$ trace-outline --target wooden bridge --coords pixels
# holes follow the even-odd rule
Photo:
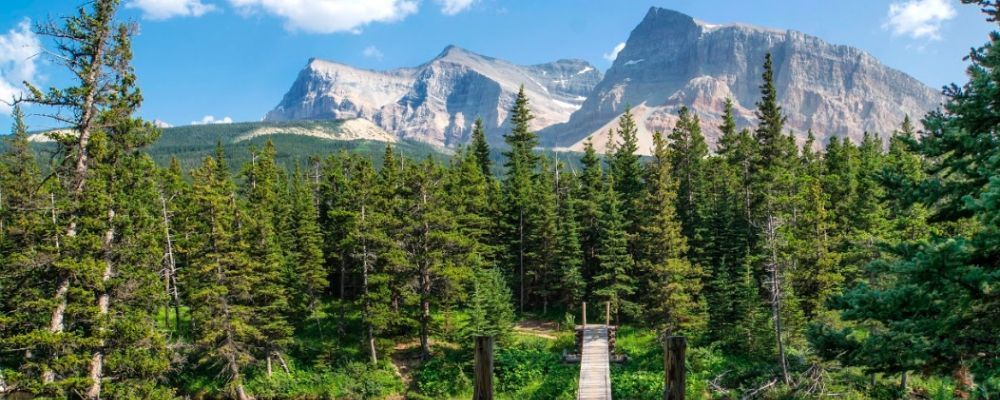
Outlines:
[[[580,362],[580,370],[577,396],[577,400],[612,400],[609,361],[609,351],[608,334],[609,330],[607,325],[587,325],[582,328],[582,352]]]

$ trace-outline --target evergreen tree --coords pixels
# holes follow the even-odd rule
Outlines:
[[[644,188],[642,178],[643,173],[638,152],[638,127],[629,107],[618,120],[617,135],[612,137],[620,138],[620,143],[614,142],[614,138],[608,140],[616,144],[613,146],[609,145],[608,152],[609,175],[613,177],[614,187],[618,195],[625,224],[626,231],[630,237],[636,235],[641,224],[640,211]],[[632,250],[630,238],[630,252]]]
[[[569,309],[573,309],[582,302],[586,291],[586,282],[582,273],[583,253],[580,243],[580,232],[577,221],[579,217],[576,211],[576,205],[578,201],[573,195],[573,191],[578,185],[575,178],[568,174],[558,174],[563,169],[561,164],[556,167],[557,204],[557,225],[558,233],[555,264],[559,271],[558,285],[560,290],[559,300]]]
[[[668,160],[672,165],[672,171],[679,181],[676,196],[678,218],[683,228],[683,234],[693,246],[692,261],[696,263],[704,263],[703,253],[705,249],[705,204],[705,159],[708,154],[708,147],[702,134],[698,116],[691,113],[687,107],[682,107],[678,113],[678,121],[668,138],[670,151],[663,154],[669,156]]]
[[[549,302],[557,297],[561,272],[557,257],[559,244],[557,191],[556,176],[558,172],[558,166],[547,158],[542,158],[540,165],[541,171],[536,175],[528,209],[527,232],[525,236],[527,250],[525,254],[526,274],[526,290],[539,298],[543,312],[547,311]]]
[[[689,247],[677,217],[676,203],[678,186],[672,171],[672,153],[661,133],[657,132],[653,135],[654,147],[654,160],[650,166],[649,179],[649,191],[644,202],[646,219],[640,234],[642,239],[639,266],[649,281],[649,291],[642,299],[648,322],[655,324],[664,335],[685,334],[695,336],[703,330],[706,321],[704,300],[701,295],[702,271],[685,257]]]
[[[530,130],[528,125],[533,116],[528,107],[528,100],[522,85],[510,113],[511,132],[503,137],[510,150],[504,151],[506,172],[503,184],[504,214],[506,218],[506,235],[509,246],[508,264],[512,265],[517,277],[519,305],[520,311],[524,311],[527,299],[526,286],[526,268],[527,238],[530,234],[527,224],[532,218],[530,210],[538,161],[538,156],[532,151],[538,144],[537,136]]]
[[[472,281],[473,287],[468,309],[469,319],[467,330],[469,336],[502,336],[510,331],[513,325],[514,317],[511,294],[500,271],[495,268],[484,268],[476,272]]]
[[[245,388],[245,372],[255,357],[253,349],[265,336],[255,322],[256,316],[254,292],[261,277],[257,275],[250,254],[250,244],[247,233],[248,216],[242,212],[235,196],[236,186],[220,169],[225,165],[216,158],[210,157],[205,159],[201,167],[191,172],[193,181],[191,207],[193,214],[201,217],[190,221],[193,233],[201,239],[189,244],[190,268],[184,271],[186,284],[190,291],[189,295],[193,328],[191,333],[198,350],[197,360],[202,364],[221,366],[220,374],[226,378],[228,391],[240,400],[251,399]]]
[[[634,261],[628,251],[628,242],[624,218],[621,212],[618,197],[613,185],[609,184],[603,199],[603,208],[600,223],[600,234],[596,258],[598,262],[597,269],[593,278],[593,295],[598,298],[609,303],[612,311],[615,315],[616,325],[620,320],[620,315],[623,311],[633,316],[636,310],[633,303],[629,301],[630,296],[635,293],[634,280],[631,275],[634,265]]]
[[[313,197],[313,193],[305,177],[297,167],[292,184],[292,220],[291,229],[294,234],[293,250],[291,259],[293,278],[292,292],[296,298],[295,307],[299,315],[308,317],[317,310],[323,294],[329,284],[324,264],[323,239],[318,222],[318,215]]]
[[[291,342],[292,328],[288,321],[291,310],[285,285],[285,252],[278,230],[282,223],[280,217],[283,213],[282,207],[280,183],[282,176],[275,161],[276,150],[272,142],[268,141],[261,152],[251,148],[251,162],[244,167],[241,191],[247,203],[246,225],[250,259],[257,281],[254,288],[253,322],[262,335],[261,342],[257,344],[260,357],[266,360],[269,374],[273,356],[280,357]]]
[[[989,288],[997,286],[1000,254],[1000,169],[996,131],[1000,113],[992,99],[997,97],[1000,34],[992,33],[988,45],[971,52],[968,83],[961,87],[953,85],[946,90],[948,99],[943,112],[933,112],[925,118],[926,133],[919,145],[920,153],[928,162],[926,179],[919,183],[920,201],[930,209],[932,218],[944,222],[968,224],[964,228],[929,238],[914,238],[891,248],[892,258],[885,257],[868,265],[865,273],[877,278],[848,291],[832,303],[845,320],[855,323],[844,328],[821,326],[813,331],[813,341],[825,356],[880,372],[902,372],[913,370],[950,374],[956,379],[955,398],[970,398],[976,375],[987,381],[995,376],[998,322],[995,311],[1000,308],[997,296],[989,294]],[[981,5],[989,20],[997,21],[997,9],[992,1],[966,1]]]
[[[602,217],[602,198],[605,193],[604,176],[600,159],[593,146],[592,140],[588,138],[584,143],[584,154],[581,159],[582,169],[578,185],[574,195],[580,233],[580,241],[583,254],[582,274],[586,282],[590,282],[592,277],[597,273],[598,263],[597,257],[600,237],[600,221]]]
[[[488,177],[492,176],[492,161],[490,157],[490,148],[486,138],[484,123],[481,117],[477,117],[474,123],[472,138],[469,152],[473,155],[484,176]]]

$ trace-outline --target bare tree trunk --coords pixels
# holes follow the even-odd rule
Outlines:
[[[372,364],[377,365],[378,361],[377,352],[375,344],[374,327],[370,321],[370,317],[367,314],[371,308],[369,294],[369,255],[368,251],[367,238],[362,238],[362,276],[363,294],[364,298],[363,303],[363,312],[366,320],[368,345]],[[366,217],[366,209],[365,204],[361,204],[361,224],[364,225]]]
[[[289,373],[290,371],[288,366],[286,362],[280,352],[274,352],[274,354],[278,360],[281,365],[283,370],[285,373]]]
[[[272,359],[270,354],[269,353],[266,357],[266,368],[268,379],[272,376],[273,371],[272,370]]]
[[[771,301],[772,317],[774,321],[774,326],[776,338],[776,343],[779,355],[779,361],[781,365],[783,378],[786,384],[791,383],[788,371],[786,358],[782,336],[781,303],[782,298],[780,278],[781,278],[777,247],[777,224],[774,217],[769,210],[767,218],[767,235],[768,245],[770,252],[769,269],[771,273]]]
[[[91,385],[87,392],[88,399],[100,399],[103,375],[104,340],[103,337],[105,330],[102,319],[108,315],[110,303],[110,290],[106,287],[102,287],[102,292],[98,299],[98,342],[96,350],[93,352],[89,369],[89,376],[91,380]],[[112,208],[107,211],[107,219],[109,226],[105,233],[103,240],[103,247],[105,266],[102,276],[102,286],[107,285],[113,273],[112,254],[112,246],[115,235],[114,222],[115,212]]]
[[[175,320],[175,331],[180,332],[180,313],[179,290],[177,286],[177,277],[176,262],[173,249],[171,230],[171,222],[167,207],[166,200],[161,192],[160,197],[162,209],[162,215],[164,227],[164,232],[166,240],[166,255],[167,267],[166,271],[167,293],[171,297],[174,304]],[[170,313],[164,312],[168,315]]]

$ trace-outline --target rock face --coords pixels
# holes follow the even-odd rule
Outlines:
[[[772,52],[779,101],[788,119],[786,126],[802,139],[810,128],[822,142],[833,136],[859,139],[865,131],[885,134],[891,132],[907,114],[917,118],[937,106],[942,98],[938,92],[901,72],[882,65],[874,57],[859,49],[829,43],[799,32],[740,25],[711,25],[674,11],[653,7],[631,33],[624,48],[593,92],[566,123],[553,125],[540,132],[544,145],[580,150],[585,138],[592,137],[597,148],[604,148],[608,132],[628,104],[640,122],[640,150],[648,153],[652,143],[651,131],[669,131],[673,126],[678,108],[689,106],[701,117],[703,130],[711,144],[716,141],[725,98],[733,98],[740,127],[749,126],[753,121],[765,55]]]
[[[523,66],[484,56],[450,45],[437,57],[421,66],[380,72],[360,69],[337,63],[314,59],[307,65],[279,105],[265,116],[267,121],[363,118],[400,137],[448,147],[466,143],[471,133],[471,127],[476,117],[482,117],[486,125],[488,138],[495,143],[500,142],[507,125],[508,113],[519,87],[523,84],[535,117],[532,128],[538,129],[567,121],[571,113],[577,110],[602,77],[602,73],[586,62],[579,60],[561,60],[546,64]]]

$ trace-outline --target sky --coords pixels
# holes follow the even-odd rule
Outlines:
[[[564,58],[584,59],[601,69],[607,69],[630,33],[652,6],[674,9],[710,23],[742,23],[800,31],[834,43],[862,48],[892,68],[898,68],[934,88],[965,81],[963,58],[971,47],[983,44],[996,25],[986,21],[975,6],[962,5],[958,0],[713,0],[199,0],[124,0],[120,18],[139,22],[141,32],[134,40],[134,63],[145,100],[140,116],[174,125],[260,120],[281,98],[310,58],[316,57],[376,70],[418,65],[435,57],[450,43],[478,53],[520,64],[536,64]],[[0,101],[21,92],[24,79],[42,87],[65,85],[68,77],[45,53],[53,43],[32,33],[32,24],[72,13],[83,0],[1,0],[0,5]],[[6,133],[11,123],[8,106],[0,102],[0,133]],[[27,120],[33,129],[51,128],[54,123],[33,115]],[[27,109],[29,115],[43,110]]]

